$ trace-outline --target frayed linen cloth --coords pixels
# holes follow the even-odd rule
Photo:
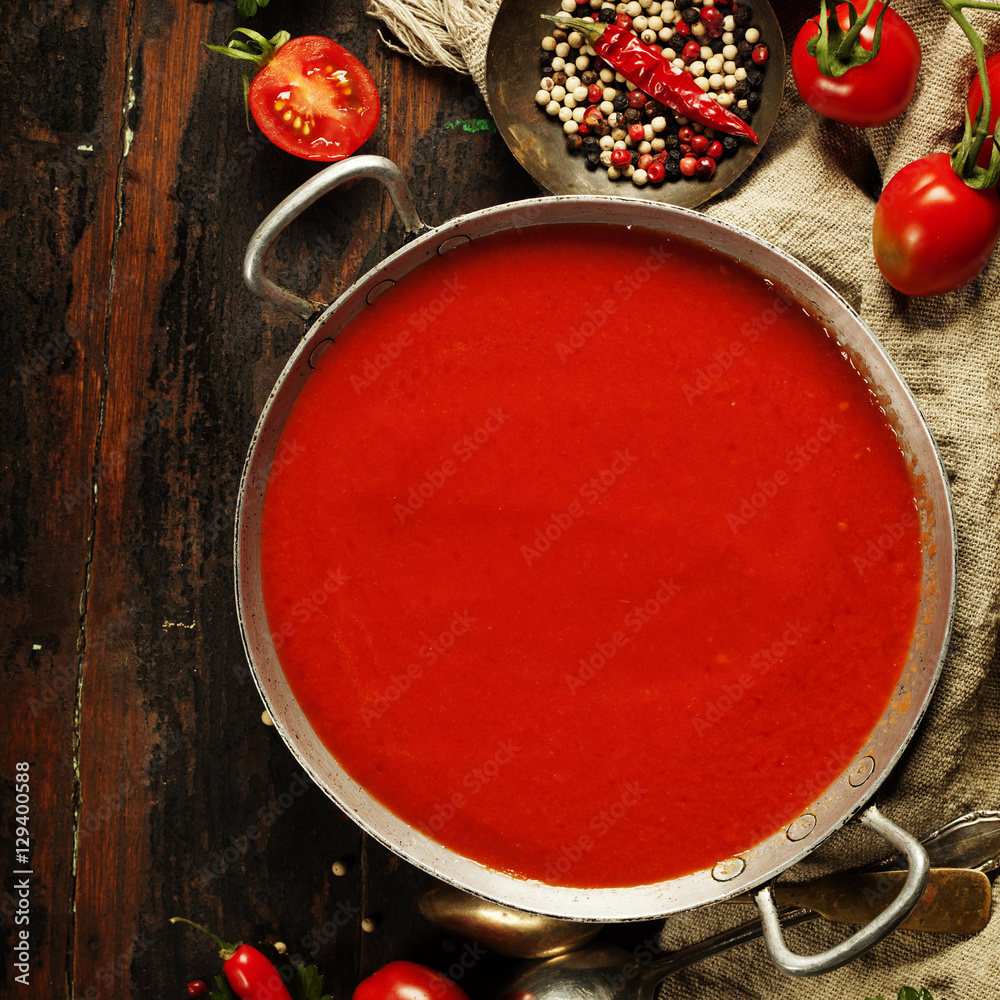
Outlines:
[[[893,6],[917,32],[924,54],[917,94],[904,115],[885,126],[863,131],[820,118],[801,102],[789,72],[781,112],[766,145],[750,169],[734,185],[703,208],[706,214],[748,229],[796,257],[832,284],[866,321],[898,365],[922,407],[941,450],[952,488],[958,535],[957,603],[949,654],[928,713],[905,756],[876,798],[885,815],[919,836],[972,809],[1000,809],[1000,673],[996,653],[1000,597],[1000,252],[979,279],[958,292],[924,299],[904,297],[885,284],[872,258],[871,224],[878,191],[902,166],[927,153],[948,151],[958,138],[974,62],[967,39],[936,0],[896,0]],[[982,934],[965,938],[896,931],[866,955],[838,971],[810,980],[793,980],[776,970],[760,942],[745,945],[671,976],[661,985],[659,999],[858,1000],[881,995],[890,1000],[903,985],[928,988],[936,1000],[983,1000],[1000,997],[1000,914]],[[370,14],[380,17],[415,59],[470,74],[485,95],[485,53],[497,0],[369,0]],[[891,851],[855,822],[837,834],[788,875],[802,878],[874,861]],[[721,904],[669,918],[660,938],[663,948],[676,949],[746,919],[746,909]],[[818,11],[818,0],[775,0],[774,6],[789,54],[799,27]],[[818,920],[789,932],[790,945],[804,953],[824,949],[844,938],[845,931]],[[1000,13],[972,10],[965,12],[993,52],[1000,48]]]

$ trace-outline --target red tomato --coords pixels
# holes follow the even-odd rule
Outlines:
[[[380,116],[380,99],[373,80],[361,63],[349,52],[332,40],[318,36],[303,36],[288,40],[255,76],[249,90],[250,109],[255,121],[267,138],[284,150],[306,159],[332,161],[345,158],[363,144],[374,131]]]
[[[873,229],[873,244],[876,261],[884,277],[895,289],[912,296],[930,296],[953,291],[972,281],[984,268],[1000,238],[1000,199],[995,188],[976,190],[969,187],[952,169],[948,154],[938,153],[920,158],[901,169],[885,186],[875,210]]]
[[[360,983],[353,992],[353,1000],[468,1000],[466,993],[447,977],[429,968],[407,961],[395,961],[388,964]]]
[[[987,60],[987,73],[991,99],[991,113],[989,127],[989,134],[993,133],[1000,115],[1000,52]],[[975,122],[975,117],[982,103],[983,92],[978,73],[973,79],[968,99],[968,109],[971,121]],[[993,145],[993,138],[989,138],[984,142],[977,160],[978,165],[985,168],[989,166]]]
[[[914,93],[921,61],[921,50],[916,35],[904,19],[890,8],[885,15],[879,53],[868,62],[852,68],[838,78],[827,77],[820,73],[816,58],[806,50],[806,43],[820,32],[818,18],[808,20],[799,31],[792,52],[792,74],[799,92],[806,104],[821,115],[844,124],[867,127],[885,124],[903,112],[909,104]],[[877,2],[860,36],[861,47],[871,52],[876,19],[884,4]],[[837,5],[837,21],[846,32],[849,26],[847,2]],[[863,12],[864,6],[854,2],[855,11]]]

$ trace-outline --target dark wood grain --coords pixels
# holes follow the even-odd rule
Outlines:
[[[242,461],[262,402],[305,328],[299,320],[253,300],[239,277],[245,244],[267,211],[317,168],[282,153],[244,127],[238,67],[205,52],[202,42],[221,43],[238,21],[233,3],[148,0],[106,5],[95,0],[23,0],[0,11],[3,133],[0,197],[0,284],[6,387],[1,404],[5,514],[1,525],[2,693],[10,721],[0,760],[2,868],[11,869],[15,762],[31,764],[30,989],[24,996],[181,997],[188,979],[213,975],[219,964],[209,943],[167,922],[176,913],[202,921],[230,939],[282,939],[289,954],[319,964],[334,996],[347,996],[360,978],[393,958],[411,957],[446,969],[463,958],[418,916],[413,902],[428,878],[371,841],[310,783],[273,730],[265,726],[241,645],[233,600],[231,538]],[[489,116],[471,81],[393,54],[380,42],[361,2],[273,1],[252,26],[334,36],[370,66],[386,110],[365,150],[391,157],[404,169],[424,220],[434,225],[453,215],[535,193],[494,132],[467,124]],[[277,244],[270,263],[277,281],[327,300],[401,243],[402,233],[380,188],[360,183],[317,205]],[[4,992],[16,986],[13,953],[17,896],[9,874],[3,893]],[[496,966],[477,957],[466,983],[490,979]]]

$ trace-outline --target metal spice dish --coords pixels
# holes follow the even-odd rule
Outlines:
[[[752,126],[758,137],[757,146],[742,139],[737,150],[721,160],[711,180],[688,179],[638,187],[625,179],[612,183],[604,169],[588,170],[582,157],[567,153],[565,132],[546,116],[535,100],[539,79],[539,56],[541,39],[548,33],[541,15],[553,13],[553,0],[502,0],[491,34],[487,50],[486,73],[487,97],[499,131],[513,154],[543,189],[554,194],[608,194],[652,200],[688,207],[700,205],[731,185],[758,155],[778,114],[784,83],[784,50],[780,28],[770,6],[762,0],[752,1],[753,21],[770,50],[769,62],[760,91],[760,104],[753,117]]]

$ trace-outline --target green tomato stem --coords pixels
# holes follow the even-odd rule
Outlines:
[[[995,144],[990,165],[986,169],[978,166],[977,159],[985,141],[991,134],[989,125],[992,111],[992,101],[987,73],[984,44],[980,36],[962,13],[963,9],[978,9],[1000,11],[1000,4],[989,0],[939,0],[967,37],[973,50],[982,91],[982,106],[975,123],[971,121],[967,112],[962,140],[951,152],[952,167],[967,185],[975,189],[994,187],[1000,179],[1000,151]]]
[[[838,11],[839,3],[834,0],[832,12],[828,9],[826,0],[821,0],[818,18],[819,32],[807,42],[806,49],[816,60],[818,71],[824,76],[833,79],[841,77],[852,69],[866,64],[876,58],[880,50],[884,18],[890,6],[886,0],[876,20],[871,50],[865,49],[860,43],[860,35],[867,24],[876,0],[869,0],[863,12],[859,16],[853,2],[847,3],[847,14],[850,26],[845,32],[840,26]]]
[[[220,939],[218,936],[204,927],[184,917],[173,917],[169,919],[171,924],[180,923],[186,924],[198,930],[210,938],[219,948],[220,957],[227,961],[239,948],[241,944],[229,944]]]
[[[854,22],[844,37],[840,46],[840,55],[845,56],[852,51],[874,8],[875,0],[869,0],[862,14],[856,16]],[[873,51],[877,51],[878,46],[876,42],[873,46]],[[889,7],[887,2],[884,7]]]

